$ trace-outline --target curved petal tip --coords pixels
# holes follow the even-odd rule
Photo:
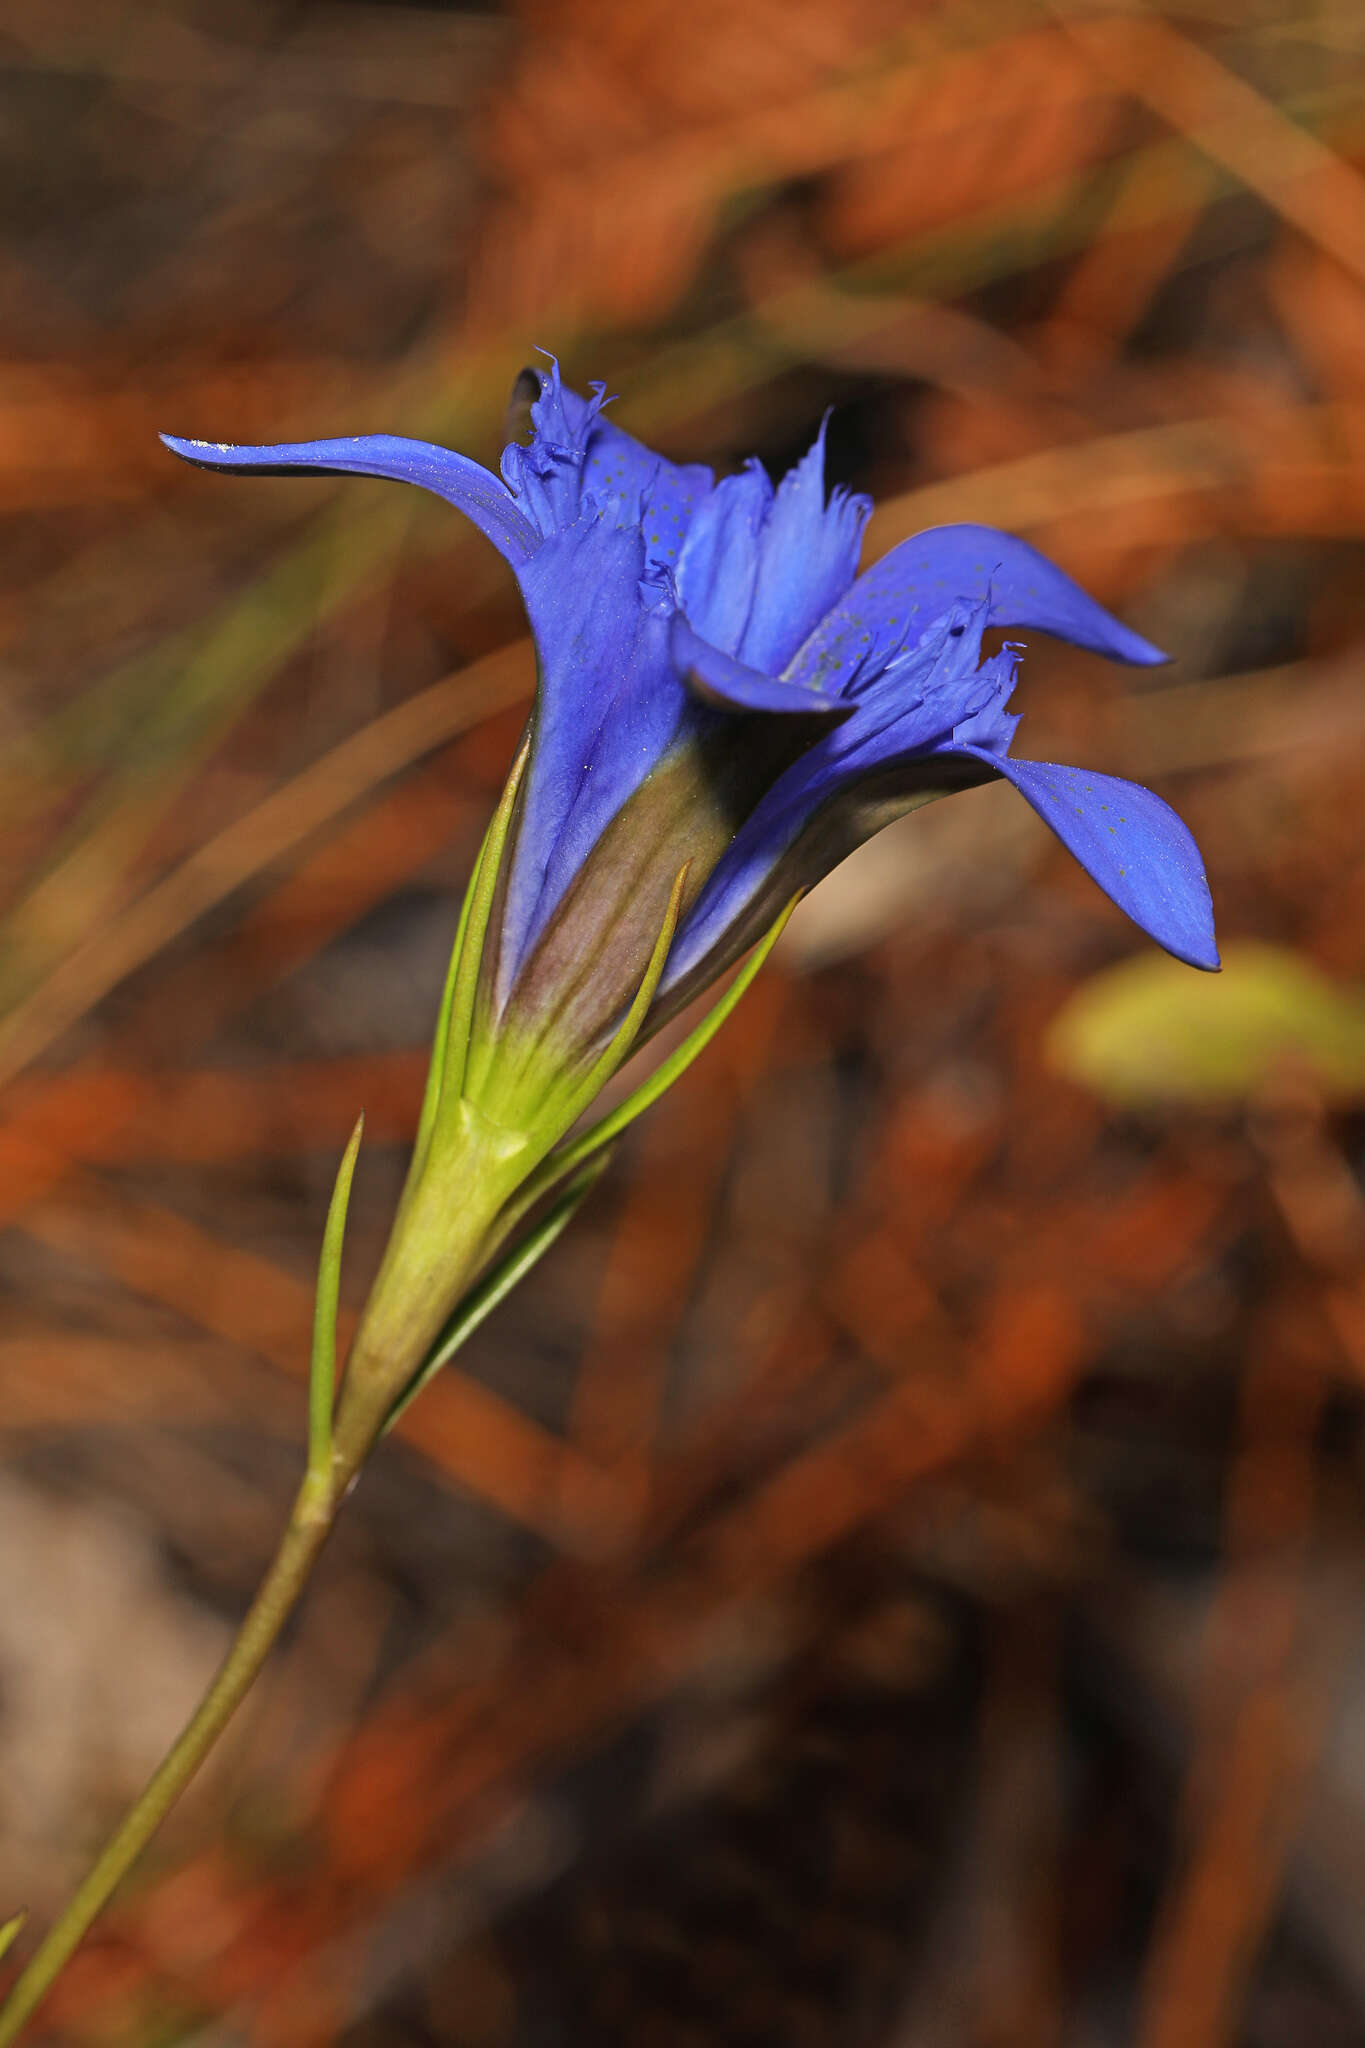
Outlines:
[[[728,711],[813,716],[826,719],[849,716],[853,705],[823,694],[807,685],[786,682],[741,663],[698,636],[682,613],[675,613],[670,626],[670,649],[674,662],[694,696],[704,702]]]
[[[434,444],[394,435],[370,435],[261,446],[227,444],[162,434],[160,438],[170,451],[196,467],[261,475],[359,475],[408,483],[433,492],[465,513],[514,568],[523,563],[539,543],[540,535],[501,480],[470,459]]]
[[[981,749],[969,748],[1018,789],[1110,898],[1169,953],[1191,966],[1211,973],[1220,967],[1209,888],[1198,848],[1183,820],[1153,791],[1122,779],[1054,764],[990,756]]]

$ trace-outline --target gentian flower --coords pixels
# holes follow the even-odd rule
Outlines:
[[[1017,643],[981,658],[986,628],[1036,628],[1124,662],[1147,666],[1165,659],[1024,541],[979,525],[947,525],[906,540],[860,576],[857,561],[870,501],[824,483],[824,428],[807,455],[775,487],[757,460],[730,477],[661,459],[606,417],[601,385],[587,399],[564,387],[555,363],[523,374],[515,395],[530,432],[504,449],[499,477],[455,451],[388,435],[249,448],[167,438],[172,450],[202,467],[260,473],[345,472],[415,483],[456,505],[502,553],[520,584],[539,659],[539,687],[525,742],[476,882],[443,1025],[448,1049],[410,1178],[408,1204],[431,1163],[483,1131],[482,1172],[503,1222],[482,1224],[484,1250],[506,1235],[516,1193],[555,1146],[625,1054],[770,932],[783,909],[871,832],[920,803],[998,777],[1011,783],[1130,918],[1178,958],[1202,969],[1218,966],[1206,876],[1190,833],[1159,796],[1126,780],[1012,756]],[[449,1287],[434,1288],[423,1327],[449,1305]]]

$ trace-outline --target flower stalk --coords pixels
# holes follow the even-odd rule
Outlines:
[[[438,1346],[431,1342],[447,1319],[446,1296],[463,1294],[510,1179],[506,1172],[489,1172],[489,1154],[476,1142],[449,1155],[442,1179],[424,1179],[407,1211],[408,1231],[398,1229],[353,1346],[335,1415],[332,1411],[338,1283],[347,1203],[364,1120],[358,1121],[341,1164],[329,1211],[320,1262],[309,1395],[309,1449],[306,1469],[278,1548],[230,1648],[179,1737],[11,1988],[0,2009],[0,2048],[8,2048],[41,2004],[76,1949],[199,1769],[254,1683],[310,1578],[344,1500],[379,1437],[566,1226],[601,1171],[597,1166],[573,1180],[570,1190],[500,1271],[472,1292]],[[439,1217],[447,1181],[465,1187],[464,1232],[443,1232],[439,1290],[432,1286],[429,1218]],[[0,1957],[21,1929],[21,1915],[0,1928]]]
[[[331,1483],[323,1486],[311,1472],[301,1486],[280,1545],[230,1649],[203,1698],[177,1740],[15,1982],[0,2011],[0,2048],[9,2048],[46,1997],[72,1955],[212,1749],[255,1680],[303,1590],[329,1534],[344,1487],[339,1466]]]

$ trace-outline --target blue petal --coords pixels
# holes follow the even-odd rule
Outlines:
[[[573,525],[546,539],[518,574],[541,664],[532,745],[504,912],[499,987],[504,993],[584,859],[618,808],[659,762],[689,705],[668,650],[670,620],[641,601],[643,550],[638,528],[617,527],[611,513],[588,508]]]
[[[409,482],[433,492],[460,508],[515,568],[525,561],[540,538],[499,479],[474,461],[434,444],[392,435],[374,435],[270,446],[239,446],[161,435],[167,448],[198,467],[262,474],[359,474]]]
[[[781,894],[819,877],[863,837],[917,800],[996,775],[1010,779],[1117,904],[1175,957],[1205,969],[1218,966],[1209,894],[1198,849],[1185,826],[1161,799],[1137,785],[1049,764],[1012,760],[1003,752],[1017,722],[1005,709],[1013,686],[1017,649],[1008,647],[978,666],[985,607],[958,604],[866,691],[850,700],[849,719],[828,731],[779,777],[736,834],[678,934],[662,988],[666,995],[694,976],[717,971],[757,934],[751,927],[757,911],[775,912],[774,888]]]
[[[856,574],[863,530],[871,510],[871,500],[836,490],[826,504],[824,477],[825,427],[825,422],[807,455],[783,479],[776,492],[764,530],[752,607],[742,641],[735,650],[751,668],[778,675],[813,629],[850,586]]]
[[[502,451],[501,477],[541,535],[548,535],[572,524],[579,514],[587,445],[604,401],[604,386],[595,384],[588,399],[563,387],[557,360],[550,356],[548,371],[524,370],[513,390],[514,409],[530,386],[536,393],[529,407],[531,433],[528,442],[513,441]]]
[[[846,715],[854,708],[814,691],[764,675],[740,663],[699,636],[682,613],[674,614],[670,627],[670,648],[675,665],[697,698],[721,709],[783,714]]]
[[[1214,971],[1220,964],[1215,941],[1211,900],[1202,860],[1192,835],[1172,809],[1154,793],[1129,781],[1052,764],[995,756],[983,748],[964,748],[1014,785],[1114,902],[1169,953],[1195,967]]]
[[[1024,541],[986,526],[963,524],[930,529],[898,545],[856,581],[841,604],[812,632],[787,671],[791,679],[838,689],[856,688],[861,678],[878,671],[905,646],[913,645],[954,600],[989,601],[988,624],[1043,630],[1079,646],[1131,664],[1156,666],[1168,658],[1157,648],[1109,614],[1049,560]]]
[[[764,524],[773,501],[773,487],[762,464],[752,459],[740,474],[723,479],[694,512],[678,562],[676,582],[679,600],[702,638],[724,654],[733,655],[739,647],[753,607]]]
[[[590,438],[584,472],[584,490],[600,501],[615,497],[629,501],[637,492],[647,512],[644,536],[648,560],[653,566],[675,568],[692,519],[713,486],[713,472],[703,465],[669,463],[609,420],[598,418]]]
[[[960,608],[937,625],[921,648],[903,657],[883,688],[846,706],[851,716],[829,729],[778,777],[741,826],[678,932],[662,985],[666,993],[675,987],[738,926],[817,815],[835,800],[858,792],[871,779],[896,774],[894,798],[950,788],[980,777],[959,761],[944,761],[940,750],[953,747],[953,724],[1008,692],[1013,680],[1014,658],[1005,653],[978,667],[982,620]],[[856,826],[819,871],[824,872],[870,829]],[[783,885],[808,884],[815,876],[804,871]]]
[[[580,497],[600,505],[615,501],[646,508],[645,543],[649,570],[676,569],[691,518],[713,488],[713,472],[701,464],[679,465],[668,462],[602,415],[603,387],[595,385],[588,399],[561,383],[557,363],[551,357],[549,370],[527,369],[521,379],[536,382],[537,398],[530,408],[536,439],[583,451],[579,481]]]

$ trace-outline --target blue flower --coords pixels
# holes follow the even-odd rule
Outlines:
[[[456,504],[503,554],[521,585],[541,672],[527,759],[501,881],[484,1002],[492,1017],[530,1010],[591,1046],[630,1000],[682,866],[678,920],[650,1017],[650,1029],[730,964],[771,922],[779,907],[885,822],[932,797],[998,777],[1010,781],[1116,903],[1167,950],[1198,968],[1217,967],[1209,891],[1194,839],[1163,800],[1131,782],[1010,755],[1017,719],[1007,711],[1020,651],[1014,643],[982,660],[986,627],[1037,628],[1122,661],[1148,666],[1165,659],[1023,541],[984,526],[952,525],[923,532],[857,575],[869,500],[824,486],[824,434],[776,487],[757,460],[718,482],[708,468],[663,461],[604,416],[602,386],[585,399],[563,386],[555,364],[520,380],[532,432],[503,451],[501,479],[467,458],[431,444],[384,435],[258,448],[165,438],[174,451],[200,466],[260,473],[349,472],[414,482]]]

